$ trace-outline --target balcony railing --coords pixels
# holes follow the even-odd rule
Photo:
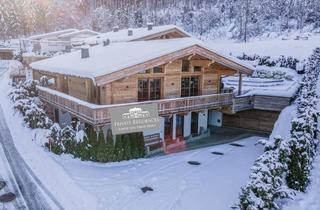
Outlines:
[[[102,105],[98,105],[86,102],[61,92],[44,87],[38,87],[39,97],[44,101],[58,108],[68,112],[80,118],[90,124],[95,125],[99,125],[103,124],[110,123],[111,120],[110,115],[110,109],[114,107],[126,106],[131,105],[137,105],[153,103],[157,103],[158,107],[159,115],[173,114],[180,112],[197,111],[210,108],[219,108],[225,106],[232,105],[233,93],[228,93],[207,95],[190,97],[180,98],[165,99],[152,101],[138,102],[122,104]]]

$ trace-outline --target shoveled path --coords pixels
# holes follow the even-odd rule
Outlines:
[[[2,145],[4,153],[9,164],[13,175],[24,199],[28,209],[33,210],[41,210],[60,209],[64,209],[54,197],[45,187],[35,175],[28,165],[26,163],[17,150],[15,146],[11,135],[6,123],[2,110],[0,106],[0,144]]]

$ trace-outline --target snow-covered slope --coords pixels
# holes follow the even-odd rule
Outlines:
[[[251,55],[256,54],[264,56],[269,56],[277,58],[282,55],[294,57],[301,60],[306,58],[310,56],[315,47],[315,43],[320,43],[320,35],[313,35],[308,38],[308,40],[295,40],[291,38],[287,40],[282,40],[280,37],[272,39],[258,40],[251,41],[246,43],[242,42],[236,42],[233,40],[213,40],[207,42],[211,45],[216,49],[226,53],[231,53],[235,56],[242,55],[240,54],[245,53]]]

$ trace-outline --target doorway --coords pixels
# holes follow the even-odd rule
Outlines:
[[[198,135],[198,123],[199,113],[197,112],[192,112],[191,115],[191,134],[194,135]]]
[[[171,115],[169,116],[165,116],[165,127],[164,136],[165,140],[172,140],[172,133],[173,129],[172,131],[173,123],[173,116]]]

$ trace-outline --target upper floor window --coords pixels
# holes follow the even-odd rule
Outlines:
[[[138,101],[159,100],[161,97],[161,79],[139,79],[138,82]]]
[[[185,77],[181,78],[181,97],[197,96],[200,93],[199,88],[200,88],[199,77]]]
[[[163,68],[159,66],[153,68],[153,73],[163,73]]]
[[[202,67],[200,66],[194,66],[193,68],[194,72],[201,72],[202,71]]]
[[[189,72],[190,61],[186,59],[183,59],[182,62],[182,72]]]

